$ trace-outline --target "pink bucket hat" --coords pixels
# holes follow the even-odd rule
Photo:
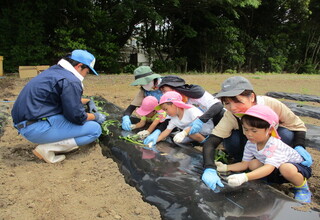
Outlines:
[[[279,139],[281,139],[277,132],[277,128],[279,123],[279,118],[277,114],[268,106],[264,105],[255,105],[251,107],[243,114],[240,113],[235,115],[242,117],[244,115],[249,115],[263,120],[269,123],[271,128],[273,128],[271,132],[271,135]]]
[[[193,105],[187,104],[182,101],[182,96],[178,93],[174,91],[169,91],[162,95],[162,96],[160,100],[159,105],[154,109],[159,110],[161,109],[161,104],[169,102],[171,102],[176,106],[180,108],[188,109],[193,107]]]
[[[150,113],[155,110],[155,108],[158,104],[158,100],[153,96],[148,96],[143,99],[142,104],[136,111],[139,115],[144,116],[148,115]]]

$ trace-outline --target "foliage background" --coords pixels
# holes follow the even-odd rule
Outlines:
[[[319,0],[223,0],[104,0],[35,0],[31,1],[23,0],[0,0],[0,55],[4,57],[4,70],[9,73],[17,71],[19,65],[29,65],[54,64],[60,58],[75,49],[86,49],[95,55],[97,59],[96,68],[99,72],[112,73],[125,72],[133,68],[129,63],[120,62],[120,49],[133,37],[137,39],[139,47],[145,49],[150,56],[156,57],[153,63],[153,70],[157,72],[226,72],[230,73],[241,72],[273,72],[308,73],[319,74],[320,48],[320,7]]]

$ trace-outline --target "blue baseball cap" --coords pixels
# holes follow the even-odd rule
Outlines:
[[[98,75],[98,74],[94,69],[95,62],[96,60],[94,56],[86,50],[74,50],[71,55],[70,58],[74,60],[84,64],[88,66],[92,72],[96,75]]]

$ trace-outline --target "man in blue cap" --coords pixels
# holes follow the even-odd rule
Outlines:
[[[30,80],[20,93],[14,105],[11,113],[15,127],[23,137],[32,142],[39,144],[32,152],[39,158],[49,163],[56,163],[66,159],[64,154],[76,149],[80,146],[88,144],[96,140],[101,134],[101,124],[107,119],[103,114],[98,112],[93,100],[82,98],[83,90],[83,86],[82,82],[84,78],[90,71],[98,75],[94,68],[95,58],[92,54],[85,50],[75,50],[59,61],[57,65],[52,66],[34,78]],[[84,104],[88,105],[89,113],[85,112]]]

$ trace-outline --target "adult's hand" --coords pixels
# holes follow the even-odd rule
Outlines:
[[[217,171],[212,168],[206,168],[202,176],[202,180],[207,186],[213,190],[215,190],[216,186],[217,185],[221,187],[224,187],[223,183],[221,182],[220,178],[217,174]]]
[[[126,115],[122,117],[122,129],[126,131],[130,131],[132,130],[131,128],[131,124],[130,117],[127,115]]]
[[[94,113],[95,119],[95,121],[99,123],[100,124],[101,124],[106,120],[106,116],[104,114],[97,112],[98,113]]]
[[[301,164],[305,166],[309,167],[311,166],[313,162],[312,161],[312,155],[311,157],[310,153],[307,152],[306,149],[305,149],[301,146],[296,146],[294,149],[303,157],[305,161],[304,160]]]
[[[190,135],[192,134],[199,133],[201,131],[203,124],[203,122],[198,118],[195,120],[190,124],[191,128],[189,133]]]
[[[147,139],[144,140],[144,144],[147,145],[152,142],[152,145],[156,145],[157,141],[158,138],[161,133],[162,132],[158,129],[155,130],[155,131],[145,138]]]
[[[89,113],[94,113],[98,112],[98,110],[93,100],[90,100],[87,104],[89,111]]]

